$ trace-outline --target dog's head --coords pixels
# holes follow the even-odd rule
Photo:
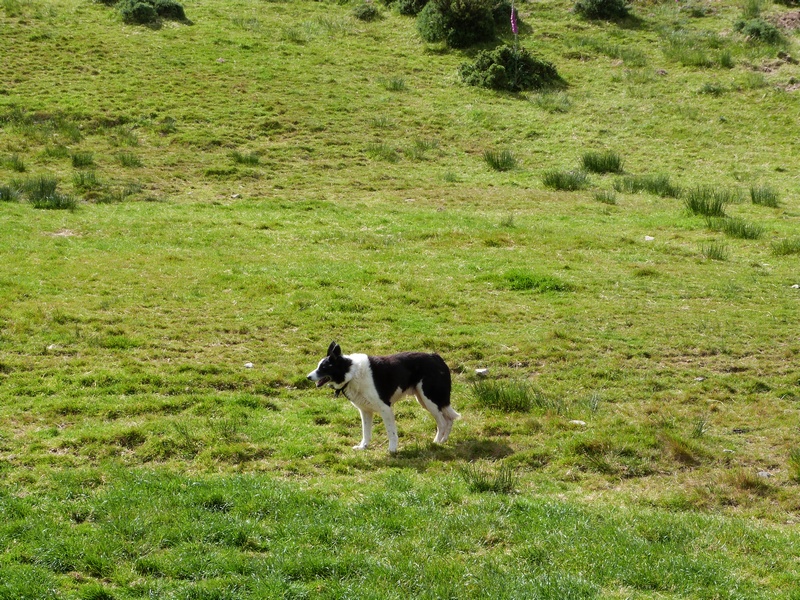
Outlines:
[[[352,360],[343,355],[340,347],[336,342],[332,342],[328,349],[327,356],[320,361],[316,369],[307,376],[308,379],[315,382],[317,387],[321,387],[327,383],[332,383],[334,388],[340,388],[350,380],[350,368],[352,364]]]

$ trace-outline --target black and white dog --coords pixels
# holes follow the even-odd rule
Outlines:
[[[360,411],[362,426],[362,441],[353,449],[366,449],[371,441],[373,414],[379,413],[387,430],[390,453],[397,452],[398,434],[392,404],[405,395],[414,395],[420,404],[431,413],[438,425],[434,443],[447,442],[453,423],[461,417],[450,405],[451,379],[449,367],[439,355],[415,352],[407,352],[384,356],[368,356],[364,354],[343,355],[340,346],[333,341],[328,348],[327,355],[307,377],[319,387],[330,382],[337,395],[342,392]]]

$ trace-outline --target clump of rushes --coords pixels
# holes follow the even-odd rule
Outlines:
[[[611,173],[622,173],[622,158],[615,152],[609,151],[607,152],[587,152],[582,157],[582,166],[584,170],[591,172],[600,174]]]
[[[751,202],[758,205],[775,208],[779,207],[779,197],[777,192],[772,188],[768,186],[750,186],[750,194]]]
[[[578,170],[569,171],[549,170],[542,176],[543,184],[547,187],[559,191],[575,191],[583,189],[588,185],[588,177],[585,171]]]
[[[602,203],[610,205],[616,205],[617,201],[616,195],[613,191],[607,190],[602,190],[594,193],[594,199]]]
[[[709,260],[724,261],[728,259],[727,247],[724,243],[715,241],[714,241],[701,245],[701,253],[705,258]]]
[[[739,202],[740,198],[737,192],[725,189],[716,188],[709,186],[702,186],[691,189],[688,193],[684,203],[691,214],[709,217],[725,217],[725,205],[729,203]]]
[[[253,166],[260,164],[260,157],[258,153],[252,152],[245,154],[238,151],[234,151],[231,155],[235,163]]]
[[[506,463],[502,463],[496,473],[487,472],[480,468],[474,463],[468,463],[459,469],[460,474],[465,481],[470,491],[476,493],[482,493],[489,492],[503,494],[510,494],[516,489],[519,483],[519,477],[510,465]]]
[[[94,155],[90,152],[76,152],[71,155],[71,160],[73,168],[87,168],[95,166]]]
[[[131,152],[120,152],[117,156],[122,166],[130,168],[137,168],[142,166],[142,162],[140,158],[135,154]]]
[[[533,398],[536,392],[528,382],[520,381],[499,381],[481,380],[472,384],[472,392],[479,405],[483,408],[509,413],[530,411],[534,403]]]
[[[739,218],[726,218],[708,217],[707,222],[709,228],[715,231],[720,231],[731,237],[742,239],[758,239],[764,234],[764,228],[760,225],[749,223]]]
[[[772,248],[773,254],[777,256],[785,256],[789,255],[800,254],[800,238],[789,238],[791,239],[786,239],[773,243]]]
[[[671,183],[669,175],[659,174],[651,175],[646,174],[642,175],[635,175],[623,177],[614,182],[614,189],[619,192],[626,193],[637,193],[643,191],[657,195],[661,197],[667,197],[676,198],[680,196],[682,192],[681,188]]]
[[[17,154],[12,154],[5,162],[6,166],[10,169],[16,172],[26,172],[26,166],[22,158]]]
[[[493,169],[497,171],[509,171],[516,167],[517,161],[513,153],[508,150],[486,150],[483,154],[484,161]]]

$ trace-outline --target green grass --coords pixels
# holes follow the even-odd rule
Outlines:
[[[124,24],[107,6],[83,0],[0,2],[4,77],[0,77],[0,506],[0,598],[716,598],[784,598],[800,585],[796,453],[800,398],[797,327],[798,192],[795,162],[800,116],[792,82],[800,68],[733,31],[743,9],[726,0],[695,18],[682,3],[636,4],[634,19],[621,23],[582,20],[561,0],[522,4],[520,45],[555,65],[569,87],[543,96],[504,94],[462,85],[456,73],[466,54],[420,43],[415,20],[388,9],[381,21],[363,22],[350,15],[353,5],[305,0],[264,4],[211,0],[186,6],[192,23],[168,22],[152,28]],[[434,421],[412,398],[396,404],[400,452],[389,456],[385,430],[376,418],[372,448],[359,453],[360,416],[346,399],[305,380],[334,338],[348,351],[381,355],[403,350],[438,352],[451,368],[454,406],[462,415],[446,444],[433,445]],[[771,209],[736,196],[723,204],[731,218],[764,228],[755,240],[709,232],[705,219],[688,214],[676,186],[741,191],[767,184],[781,202]],[[614,148],[624,159],[625,176],[613,176],[616,207],[594,199],[612,184],[593,174],[582,192],[563,193],[543,184],[542,173],[575,170],[587,149]],[[500,396],[516,381],[530,385],[528,410],[509,410],[514,397],[491,408],[472,391],[478,381],[491,382]],[[677,30],[712,66],[687,66],[664,55],[669,33]],[[485,148],[513,150],[516,168],[496,172],[481,159]],[[30,196],[73,198],[76,210],[35,210]],[[616,183],[662,173],[667,184],[630,193]],[[724,241],[726,261],[706,260],[698,249],[715,237]],[[406,89],[391,92],[380,79],[402,77]],[[73,167],[75,153],[92,154],[92,166]],[[722,95],[696,93],[708,82],[725,88]],[[797,35],[787,35],[788,55],[798,56]],[[250,164],[234,161],[233,152],[261,157]],[[123,165],[122,153],[134,153],[141,166]],[[14,154],[26,167],[22,173],[4,159]],[[790,10],[770,4],[763,18]]]

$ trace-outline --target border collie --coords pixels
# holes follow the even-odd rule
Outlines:
[[[451,379],[449,367],[439,355],[416,352],[406,352],[385,356],[368,356],[364,354],[344,355],[337,342],[331,342],[327,355],[307,377],[319,387],[329,383],[336,391],[336,395],[343,394],[360,411],[362,426],[362,440],[354,449],[364,449],[368,447],[372,434],[373,414],[379,413],[387,430],[390,453],[396,453],[398,445],[398,434],[392,404],[405,395],[414,395],[420,404],[431,413],[438,425],[434,443],[444,443],[448,439],[453,423],[461,417],[450,405]]]

